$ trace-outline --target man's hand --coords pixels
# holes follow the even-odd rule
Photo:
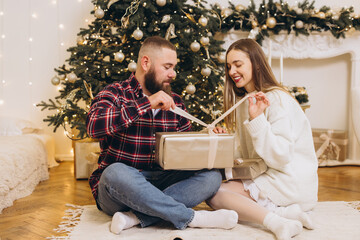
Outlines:
[[[150,102],[152,110],[153,109],[170,110],[170,108],[174,109],[176,105],[175,104],[172,97],[168,95],[168,94],[161,90],[161,91],[158,92],[148,97],[148,98]]]
[[[226,129],[225,129],[221,127],[218,126],[214,128],[213,131],[213,132],[218,134],[221,133],[226,133]]]
[[[267,107],[270,106],[270,103],[266,96],[263,92],[257,92],[257,93],[249,97],[249,108],[248,108],[250,119],[251,120],[262,114]],[[255,97],[255,101],[254,99]]]

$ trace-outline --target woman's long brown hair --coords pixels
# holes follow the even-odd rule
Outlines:
[[[227,57],[229,52],[233,50],[237,50],[246,53],[249,58],[252,65],[252,81],[254,81],[255,91],[261,91],[265,93],[275,88],[282,90],[288,93],[288,91],[279,83],[277,81],[262,49],[258,43],[252,39],[241,39],[231,44],[226,53],[225,77],[224,96],[224,113],[235,104],[236,97],[244,97],[247,93],[245,88],[237,88],[234,82],[229,75],[229,70],[227,64]],[[227,129],[231,132],[235,130],[235,113],[233,112],[225,118],[225,122]]]

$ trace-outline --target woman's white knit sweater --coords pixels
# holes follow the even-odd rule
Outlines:
[[[318,184],[317,168],[318,164],[314,148],[311,127],[308,120],[303,111],[295,99],[288,94],[280,90],[273,90],[265,94],[271,104],[263,113],[251,121],[249,121],[248,102],[247,100],[236,109],[236,121],[237,127],[236,134],[236,157],[249,158],[261,158],[266,162],[268,169],[265,173],[253,180],[262,193],[279,206],[286,206],[297,202],[305,211],[312,209],[317,202]]]

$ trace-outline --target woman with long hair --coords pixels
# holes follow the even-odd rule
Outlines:
[[[268,167],[266,172],[251,180],[229,180],[222,184],[218,192],[208,203],[213,209],[232,209],[238,213],[239,220],[260,224],[264,226],[275,234],[278,239],[289,239],[301,232],[303,227],[313,229],[313,224],[310,217],[306,212],[312,209],[317,201],[318,182],[317,171],[317,160],[314,148],[310,124],[299,104],[285,88],[277,82],[260,45],[252,39],[242,39],[233,43],[228,49],[226,55],[226,74],[224,92],[224,111],[228,110],[238,101],[247,96],[248,100],[244,102],[233,112],[224,119],[226,128],[216,127],[213,131],[217,133],[230,132],[235,134],[236,144],[236,157],[245,159],[262,158]]]

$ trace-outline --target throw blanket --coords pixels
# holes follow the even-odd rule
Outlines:
[[[14,136],[0,136],[0,213],[5,208],[11,206],[16,199],[30,195],[38,183],[49,178],[48,172],[47,153],[44,145],[40,138],[35,134],[24,134],[26,135]]]

